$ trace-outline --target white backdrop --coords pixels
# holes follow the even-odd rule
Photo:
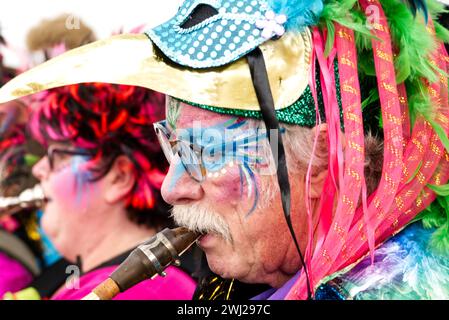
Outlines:
[[[0,0],[0,25],[3,35],[12,46],[21,49],[25,49],[25,38],[28,31],[42,19],[55,17],[62,13],[68,13],[80,17],[87,25],[93,29],[98,38],[105,38],[122,27],[127,30],[142,24],[147,24],[151,27],[164,22],[175,14],[182,0]],[[16,54],[4,50],[5,63],[17,68],[19,61]],[[449,5],[449,0],[438,0],[445,3]]]
[[[123,27],[126,31],[143,24],[155,26],[171,18],[176,12],[183,0],[0,0],[0,26],[4,37],[14,48],[25,49],[25,40],[27,32],[43,19],[53,18],[62,13],[68,13],[81,18],[95,33],[98,38],[104,38]],[[6,65],[18,66],[19,61],[15,54],[6,50],[3,52]]]

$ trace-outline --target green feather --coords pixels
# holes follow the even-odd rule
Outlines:
[[[360,33],[364,34],[368,37],[372,37],[372,36],[369,30],[366,26],[365,21],[360,17],[362,16],[359,11],[357,0],[344,0],[340,1],[336,0],[330,0],[326,2],[320,18],[320,27],[323,29],[327,29],[328,35],[326,43],[325,54],[328,55],[334,46],[335,32],[334,23],[338,23],[341,25]]]
[[[409,77],[416,78],[423,77],[428,79],[432,82],[436,80],[435,70],[429,62],[428,55],[436,48],[436,44],[432,36],[427,32],[427,28],[423,18],[420,16],[414,17],[413,14],[405,4],[400,0],[383,0],[382,5],[385,13],[388,18],[391,36],[393,42],[398,49],[398,54],[395,60],[396,73],[401,76],[400,83]],[[402,65],[405,60],[407,63]]]
[[[435,23],[434,21],[436,35],[438,39],[446,43],[449,43],[449,30],[447,30],[444,26],[439,23],[435,21]]]
[[[368,106],[373,103],[379,100],[379,95],[378,91],[379,90],[371,89],[368,96],[365,100],[363,100],[361,105],[362,109],[362,111]]]
[[[439,15],[443,13],[449,12],[447,9],[446,11],[445,5],[442,3],[438,1],[432,0],[427,0],[427,6],[429,13],[433,20],[434,20],[438,19]]]
[[[410,183],[414,178],[415,180],[416,175],[417,175],[421,168],[423,163],[422,162],[421,160],[417,167],[413,173],[407,181],[406,184]]]
[[[428,56],[436,47],[436,43],[433,37],[428,33],[424,18],[420,15],[415,17],[409,7],[401,0],[381,0],[382,6],[388,20],[393,46],[397,52],[394,58],[397,83],[406,83],[410,112],[412,119],[412,126],[419,113],[431,120],[432,116],[432,107],[427,89],[422,82],[424,78],[433,83],[438,79],[438,73],[445,74],[430,63]],[[327,30],[328,34],[326,43],[325,54],[328,55],[334,46],[335,34],[334,22],[354,30],[356,44],[358,52],[358,63],[360,82],[363,83],[367,77],[376,77],[372,48],[373,35],[367,27],[365,14],[359,6],[356,0],[327,0],[320,19],[320,27]],[[432,16],[436,16],[445,9],[441,5],[432,0],[428,4],[429,12]],[[435,22],[437,34],[441,38],[449,40],[449,31]],[[378,95],[370,92],[370,99],[364,102],[364,107],[377,101]]]
[[[430,247],[435,251],[442,254],[448,255],[449,253],[449,224],[447,223],[446,223],[435,231],[432,235],[431,239],[430,240]]]
[[[428,91],[420,79],[414,80],[408,79],[405,83],[407,92],[409,109],[410,119],[411,126],[413,127],[415,122],[418,115],[422,115],[426,118],[431,118],[433,109]]]
[[[437,195],[445,197],[449,197],[449,184],[445,184],[447,185],[442,185],[438,186],[434,185],[428,185],[429,189],[433,190]]]
[[[24,158],[25,158],[25,162],[27,166],[31,167],[39,161],[41,159],[37,156],[32,154],[26,154]]]
[[[449,139],[443,127],[434,120],[432,119],[426,118],[426,119],[431,125],[434,130],[438,136],[443,145],[448,153],[449,153]]]
[[[429,229],[436,228],[436,231],[432,235],[429,246],[433,250],[439,253],[445,254],[449,254],[449,197],[439,195],[437,199],[414,219],[414,221],[421,221],[424,228]],[[435,186],[429,186],[429,188],[434,189]]]

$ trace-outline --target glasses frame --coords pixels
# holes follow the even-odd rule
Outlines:
[[[153,124],[157,137],[165,155],[170,164],[173,159],[169,159],[169,155],[167,155],[167,152],[164,147],[165,141],[162,141],[160,134],[164,134],[166,138],[170,145],[172,151],[174,151],[170,158],[173,158],[177,153],[185,170],[191,178],[200,183],[204,181],[206,177],[206,169],[202,161],[202,155],[204,148],[196,144],[180,139],[170,139],[171,134],[167,127],[166,119]],[[180,144],[181,144],[190,149],[196,157],[197,163],[199,170],[201,174],[201,179],[199,179],[192,173],[187,164],[183,161],[184,157],[182,156]]]
[[[54,156],[56,153],[74,156],[80,155],[78,156],[87,156],[91,157],[95,154],[94,153],[93,151],[89,151],[85,149],[74,149],[72,150],[57,146],[50,146],[47,150],[47,157],[49,162],[49,166],[52,171],[54,170]]]

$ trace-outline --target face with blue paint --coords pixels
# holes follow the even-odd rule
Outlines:
[[[83,236],[90,229],[86,221],[91,221],[92,215],[104,207],[101,195],[101,182],[90,182],[91,174],[89,170],[89,156],[83,151],[66,144],[50,144],[46,155],[33,167],[33,173],[40,182],[48,201],[43,209],[42,227],[60,253],[68,259],[73,261],[80,252],[76,252],[77,244],[83,241]]]
[[[200,109],[170,98],[167,102],[167,119],[165,123],[156,125],[156,130],[163,131],[160,126],[165,128],[164,136],[158,133],[162,145],[169,146],[165,150],[170,163],[170,168],[161,190],[165,200],[174,206],[173,213],[176,222],[191,229],[199,230],[207,234],[198,243],[206,254],[209,266],[216,273],[225,278],[235,278],[247,282],[267,283],[273,286],[280,286],[297,271],[299,265],[282,212],[279,190],[272,170],[265,170],[273,165],[266,135],[259,135],[252,124],[258,121],[241,119]],[[182,140],[196,156],[187,157],[181,147],[177,145]],[[302,189],[295,188],[294,193],[300,200]],[[206,138],[217,135],[215,140]],[[210,129],[216,132],[206,133]],[[226,147],[218,149],[218,145]],[[196,160],[189,162],[189,158]]]

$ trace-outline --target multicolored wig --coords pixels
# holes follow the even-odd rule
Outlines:
[[[46,146],[52,142],[68,143],[78,148],[90,151],[93,155],[89,162],[92,173],[92,182],[100,179],[107,174],[117,157],[124,155],[128,157],[134,165],[134,173],[136,182],[126,201],[132,220],[138,223],[153,224],[157,216],[167,216],[167,207],[160,194],[160,188],[167,169],[167,165],[151,124],[163,117],[164,96],[140,87],[97,83],[73,85],[48,91],[33,114],[31,129],[36,139]]]

